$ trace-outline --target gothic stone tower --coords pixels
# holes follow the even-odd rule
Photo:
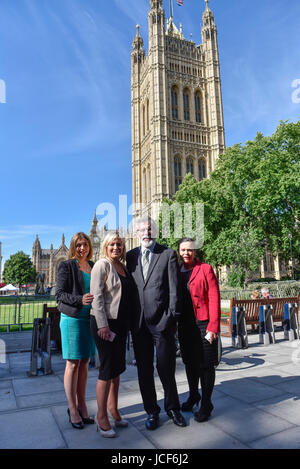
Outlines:
[[[134,217],[148,213],[156,218],[157,214],[152,208],[159,205],[163,197],[171,197],[177,190],[185,175],[191,173],[200,180],[208,176],[215,167],[216,160],[225,148],[225,143],[217,32],[213,14],[205,0],[206,5],[202,20],[202,44],[196,45],[193,41],[184,38],[181,25],[178,31],[171,16],[165,26],[165,14],[163,9],[162,0],[150,0],[150,10],[148,15],[149,35],[148,55],[144,50],[144,44],[138,25],[132,48],[131,59],[132,68],[131,79],[133,202],[136,208]]]

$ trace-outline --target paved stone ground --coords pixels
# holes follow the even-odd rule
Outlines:
[[[121,378],[119,405],[122,415],[129,420],[129,428],[117,429],[117,438],[105,439],[98,434],[94,425],[86,426],[83,431],[74,430],[68,421],[66,399],[63,386],[64,362],[59,355],[52,355],[53,374],[47,376],[27,377],[30,366],[30,352],[3,353],[5,348],[13,352],[13,341],[21,351],[31,346],[31,333],[0,334],[0,449],[108,449],[112,450],[181,449],[300,449],[300,340],[289,342],[283,339],[283,332],[276,332],[276,343],[268,346],[258,344],[258,335],[249,335],[249,349],[232,349],[230,339],[222,337],[223,349],[222,360],[217,370],[216,383],[213,398],[215,408],[209,421],[201,424],[194,421],[192,412],[184,413],[188,424],[186,428],[177,428],[162,410],[159,428],[151,433],[145,429],[145,416],[138,387],[136,367],[129,365]],[[98,370],[90,368],[87,389],[87,400],[90,414],[94,415],[96,410],[95,388]],[[185,373],[181,358],[177,358],[176,376],[181,403],[187,398],[187,386]],[[163,394],[160,381],[156,376],[158,396],[163,410]]]

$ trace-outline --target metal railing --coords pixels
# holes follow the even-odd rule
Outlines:
[[[22,331],[22,326],[29,325],[33,325],[35,318],[43,318],[43,305],[47,303],[50,306],[56,306],[56,302],[55,297],[47,295],[49,296],[22,296],[4,297],[0,297],[0,327],[5,327],[8,333],[13,325],[15,327]]]

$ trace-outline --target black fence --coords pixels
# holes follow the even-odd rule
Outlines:
[[[14,296],[0,297],[0,330],[6,329],[8,333],[12,327],[21,330],[23,326],[33,325],[35,318],[43,318],[43,305],[46,304],[49,306],[56,306],[56,301],[54,296],[48,296]]]

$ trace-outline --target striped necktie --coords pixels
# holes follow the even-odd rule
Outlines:
[[[142,263],[143,273],[144,280],[146,280],[149,267],[149,261],[150,251],[149,249],[145,249],[143,253],[142,259]]]

